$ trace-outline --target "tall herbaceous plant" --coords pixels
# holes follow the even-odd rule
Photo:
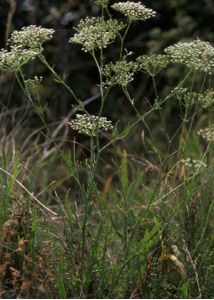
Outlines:
[[[189,249],[192,245],[183,240],[183,255],[182,257],[174,244],[171,250],[167,249],[164,235],[171,227],[171,221],[180,219],[179,209],[187,210],[189,217],[196,205],[190,195],[201,185],[203,174],[212,168],[212,153],[214,137],[214,126],[211,109],[214,103],[214,91],[209,87],[214,69],[214,48],[210,43],[201,40],[181,41],[164,49],[163,53],[142,54],[138,56],[126,49],[126,38],[130,28],[138,22],[146,22],[156,17],[156,12],[140,2],[129,1],[110,4],[108,0],[96,0],[95,2],[100,8],[100,16],[83,18],[75,28],[75,33],[69,40],[71,48],[80,45],[80,50],[89,55],[97,69],[98,76],[99,97],[97,101],[100,105],[95,115],[88,113],[88,102],[79,98],[74,88],[60,76],[46,59],[44,46],[54,37],[54,30],[32,25],[13,32],[8,42],[7,49],[0,49],[0,71],[13,73],[28,101],[35,109],[47,130],[48,138],[53,142],[76,184],[78,191],[78,202],[81,208],[72,216],[67,212],[71,209],[67,202],[65,212],[72,228],[70,235],[77,240],[79,257],[73,256],[70,266],[61,257],[58,270],[60,279],[57,286],[62,297],[87,297],[94,283],[97,288],[93,295],[101,297],[130,297],[134,294],[128,292],[128,288],[138,296],[158,296],[151,284],[153,262],[157,265],[155,272],[160,275],[165,270],[166,262],[174,265],[174,271],[179,278],[177,292],[186,297],[190,296],[191,283],[188,278],[184,255],[193,274],[192,279],[198,297],[202,292],[195,255],[202,245],[212,209],[211,202],[207,201],[205,221],[206,229],[200,229],[191,255]],[[57,83],[62,85],[70,93],[72,101],[72,117],[67,123],[74,138],[71,161],[60,148],[48,123],[45,111],[41,104],[38,86],[44,79],[36,74],[33,78],[27,78],[24,72],[24,66],[38,59],[50,72]],[[144,171],[141,169],[139,178],[130,183],[129,159],[126,149],[120,152],[121,164],[116,172],[118,176],[115,191],[112,177],[106,182],[102,192],[98,186],[99,168],[102,163],[103,154],[110,149],[116,150],[118,145],[140,126],[144,128],[148,135],[149,142],[147,146],[149,155],[154,156],[154,161],[158,166],[155,173],[155,184],[141,189],[139,181]],[[124,97],[124,105],[130,105],[136,118],[121,128],[120,121],[105,116],[106,103],[110,100],[110,92],[117,85]],[[135,95],[131,95],[129,88],[139,72],[145,72],[151,79],[151,84],[154,89],[154,99],[147,99],[150,105],[142,112],[135,104]],[[159,97],[156,81],[160,72],[167,68],[178,65],[185,69],[185,75],[165,97]],[[182,114],[181,126],[173,136],[169,136],[168,130],[169,126],[164,118],[163,109],[173,101],[178,101]],[[148,116],[153,113],[158,114],[168,143],[168,150],[163,153],[153,135],[152,124],[148,124]],[[193,138],[192,134],[198,114],[208,112],[204,127],[197,128],[195,138],[203,147],[201,152],[189,151],[189,141]],[[76,160],[76,145],[81,134],[85,136],[90,153],[88,159],[80,162]],[[106,54],[106,48],[117,48],[116,61],[110,61]],[[171,199],[175,199],[182,188],[186,188],[179,203],[173,206]],[[200,87],[195,85],[196,74],[200,74],[203,79]],[[141,193],[147,195],[140,205],[135,204]],[[49,208],[41,202],[36,203],[51,214]],[[170,152],[176,138],[177,148]],[[74,222],[78,228],[78,233],[75,237]],[[139,140],[147,141],[143,132]],[[118,248],[113,254],[111,247],[115,247],[114,241]],[[168,289],[164,281],[157,284]],[[109,197],[105,197],[112,186],[112,190]],[[171,210],[171,213],[164,213],[162,209]],[[112,15],[118,15],[120,20],[113,18]],[[139,193],[133,192],[135,187]],[[114,201],[118,202],[113,208]],[[73,278],[71,283],[69,275]],[[162,266],[161,272],[158,266]],[[188,199],[188,203],[183,202]],[[134,283],[137,287],[133,288]]]

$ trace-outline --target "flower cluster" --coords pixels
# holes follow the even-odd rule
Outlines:
[[[0,50],[0,69],[9,71],[16,72],[25,64],[34,59],[43,49],[43,43],[51,39],[55,30],[42,28],[40,25],[39,27],[32,25],[27,27],[23,27],[21,31],[14,31],[11,36],[9,40],[10,50],[6,50],[4,49]]]
[[[71,121],[69,124],[71,127],[73,129],[79,132],[79,133],[87,135],[92,137],[97,135],[97,132],[103,131],[112,130],[113,128],[111,121],[109,121],[104,117],[100,117],[92,115],[82,114],[84,115],[77,114],[76,117],[76,119]]]
[[[43,28],[40,26],[31,25],[27,27],[23,27],[20,31],[14,31],[11,36],[9,40],[9,44],[15,47],[19,46],[23,48],[24,49],[30,49],[35,51],[39,53],[43,51],[43,44],[48,41],[53,37],[54,31],[53,29],[49,29]]]
[[[206,163],[203,162],[203,161],[195,159],[189,158],[185,158],[187,159],[182,159],[180,162],[186,167],[195,173],[196,172],[200,170],[205,169],[207,167]]]
[[[103,69],[103,74],[105,77],[105,85],[108,86],[114,85],[127,86],[129,82],[133,80],[134,73],[136,72],[138,68],[138,64],[135,62],[131,61],[127,61],[124,57],[121,61],[117,61],[114,65],[112,62],[106,65]]]
[[[213,105],[214,103],[214,90],[212,89],[210,89],[202,93],[199,93],[198,96],[198,101],[202,106],[203,108],[207,108]]]
[[[32,50],[22,49],[19,47],[11,47],[10,51],[4,49],[0,50],[0,69],[12,72],[16,72],[24,65],[31,61],[36,57],[37,54],[38,53]]]
[[[156,12],[153,10],[145,7],[141,2],[136,2],[129,1],[125,2],[120,2],[116,3],[111,6],[114,10],[118,11],[125,15],[129,20],[131,22],[135,21],[140,20],[144,21],[156,15]]]
[[[183,94],[183,99],[182,99],[184,102],[186,106],[191,106],[198,103],[199,99],[199,96],[200,94],[196,92],[192,92],[186,91],[187,92]]]
[[[211,125],[211,126],[204,129],[200,129],[198,132],[198,135],[202,136],[202,138],[203,138],[208,142],[214,142],[214,125]]]
[[[33,95],[36,91],[37,92],[39,86],[43,79],[43,77],[41,76],[37,77],[39,76],[34,76],[34,78],[33,79],[29,79],[25,80],[25,83],[30,93],[31,92]]]
[[[212,89],[199,93],[195,92],[189,92],[187,88],[183,88],[179,87],[181,88],[174,89],[174,94],[178,100],[183,100],[186,106],[191,106],[198,103],[204,108],[207,108],[213,105],[214,103],[214,90]]]
[[[209,42],[205,42],[198,39],[198,40],[193,41],[188,43],[189,42],[180,42],[174,45],[170,46],[165,49],[165,53],[169,56],[171,62],[176,63],[185,64],[188,68],[205,72],[210,74],[213,72],[214,64],[214,49]]]
[[[136,60],[139,65],[139,69],[142,69],[146,71],[149,75],[154,77],[155,76],[163,69],[168,66],[169,60],[169,59],[167,55],[162,55],[150,54],[152,55],[147,55],[139,56]]]
[[[179,87],[175,87],[175,88],[171,90],[170,94],[173,96],[175,96],[178,100],[182,100],[187,92],[188,92],[188,89],[187,88]]]
[[[95,0],[95,3],[105,8],[108,6],[109,0]]]
[[[71,38],[70,38],[69,42],[73,42],[82,45],[82,50],[86,52],[90,52],[98,48],[100,49],[108,47],[107,46],[107,45],[114,41],[118,32],[122,29],[124,28],[124,24],[121,23],[116,20],[110,19],[106,21],[102,18],[98,17],[86,17],[85,19],[81,20],[77,27],[77,28],[74,29],[78,32]]]

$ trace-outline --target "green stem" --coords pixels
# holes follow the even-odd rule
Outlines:
[[[130,130],[134,128],[138,123],[145,119],[145,117],[155,110],[157,109],[157,105],[155,102],[154,104],[150,110],[148,111],[135,121],[129,126],[128,130],[130,133]],[[117,141],[122,139],[125,136],[127,136],[127,129],[126,129],[122,132],[116,137],[107,144],[104,147],[100,149],[100,153],[101,152],[111,145]],[[172,98],[173,94],[170,93],[170,94],[166,96],[166,97],[159,101],[159,105],[161,105],[166,102]],[[178,87],[182,86],[186,79],[190,76],[191,72],[191,69],[187,74],[184,79],[179,82],[179,84],[174,88],[180,88]]]
[[[188,105],[185,105],[185,110],[184,117],[182,121],[181,133],[180,135],[178,151],[177,160],[180,160],[180,156],[181,157],[183,152],[185,151],[187,143],[187,138],[184,142],[184,134],[186,126],[186,125],[188,122],[188,117],[190,109]],[[194,73],[191,85],[191,90],[193,89],[195,77],[195,73]],[[191,71],[192,73],[192,70]]]
[[[72,96],[76,102],[80,107],[82,110],[84,107],[81,100],[77,98],[77,97],[74,92],[70,87],[55,71],[49,64],[43,55],[39,54],[41,55],[38,56],[40,60],[54,76],[57,82],[58,82],[64,86],[69,92]]]
[[[99,64],[97,59],[94,53],[95,52],[92,52],[92,56],[96,65],[96,66],[98,70],[99,75],[99,79],[100,83],[99,82],[100,87],[101,103],[100,112],[99,110],[99,115],[103,114],[102,113],[102,112],[104,105],[105,99],[104,94],[103,79],[102,68],[102,64],[100,67],[100,64]],[[103,53],[101,51],[101,63],[103,63],[103,59],[102,57]]]
[[[156,152],[158,156],[160,162],[162,165],[162,160],[158,150],[158,146],[151,131],[149,127],[145,121],[145,116],[143,119],[142,117],[134,104],[134,102],[132,98],[131,98],[129,93],[127,87],[123,87],[123,89],[124,93],[131,104],[137,115],[137,116],[144,125],[148,131],[150,135],[155,146]],[[154,110],[156,107],[155,105],[155,107]]]
[[[120,35],[121,40],[120,55],[120,60],[121,60],[123,52],[124,46],[124,42],[130,28],[131,24],[131,22],[129,22],[126,28],[125,32],[123,36]]]
[[[163,116],[161,112],[161,106],[158,110],[162,126],[166,134],[167,140],[169,144],[170,140],[166,126]],[[152,76],[152,81],[154,89],[156,99],[154,100],[157,101],[158,101],[158,97],[157,88],[155,80],[155,78],[156,77]]]

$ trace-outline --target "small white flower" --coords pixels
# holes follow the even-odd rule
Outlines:
[[[0,69],[12,72],[16,72],[20,70],[21,67],[31,61],[36,57],[38,53],[35,51],[31,50],[23,49],[17,46],[18,47],[11,47],[11,50],[9,51],[4,49],[0,50]]]
[[[187,159],[183,159],[180,161],[183,165],[184,166],[189,169],[192,173],[196,173],[200,170],[202,170],[206,168],[207,166],[207,164],[200,160],[189,158],[185,158]]]
[[[214,125],[211,125],[211,126],[204,129],[200,129],[198,132],[198,135],[202,136],[202,138],[203,138],[208,142],[214,142]]]
[[[0,50],[0,69],[8,70],[9,71],[16,72],[25,64],[34,59],[37,55],[43,51],[43,44],[52,38],[54,31],[53,29],[46,29],[39,26],[32,25],[27,27],[23,27],[22,30],[13,32],[8,42],[10,46],[10,50],[6,50],[4,49]]]
[[[134,21],[140,20],[144,21],[156,15],[156,12],[153,10],[145,7],[141,2],[136,2],[128,1],[126,2],[120,2],[116,3],[111,6],[114,10],[118,11],[125,15],[131,22]]]
[[[37,52],[42,52],[43,50],[43,44],[48,41],[53,37],[54,31],[55,30],[51,29],[44,28],[40,26],[31,25],[27,27],[23,27],[20,31],[14,31],[11,36],[8,43],[12,46],[16,47],[17,46],[21,47],[25,49],[31,49]]]
[[[190,42],[180,42],[174,45],[170,46],[165,49],[166,54],[169,56],[171,62],[176,63],[183,64],[187,66],[188,68],[205,72],[210,74],[213,72],[214,66],[214,49],[209,42],[205,42],[198,39],[194,41]]]
[[[82,134],[84,134],[90,136],[96,136],[98,132],[103,131],[111,130],[113,129],[112,122],[107,120],[108,119],[104,117],[100,117],[92,115],[82,114],[84,115],[78,114],[77,114],[75,119],[68,123],[70,124],[71,128],[77,131]]]
[[[90,17],[92,18],[86,17],[85,19],[81,20],[77,27],[77,28],[74,29],[78,32],[68,41],[83,45],[82,46],[82,50],[86,52],[90,52],[98,48],[99,49],[106,48],[108,44],[112,43],[115,39],[118,32],[119,31],[124,28],[124,24],[121,23],[116,20],[110,19],[106,21],[102,18]]]
[[[210,89],[202,93],[199,93],[198,96],[198,100],[200,104],[201,104],[203,108],[207,108],[213,105],[214,103],[214,90],[212,89]]]
[[[33,79],[29,79],[25,80],[25,83],[30,93],[31,92],[33,94],[38,91],[39,85],[41,84],[43,77],[41,76],[37,77],[39,76],[34,76],[34,78]]]

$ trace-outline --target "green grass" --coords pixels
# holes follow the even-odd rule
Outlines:
[[[3,166],[12,176],[1,171],[1,249],[0,256],[1,296],[5,298],[23,297],[94,298],[189,298],[193,297],[213,298],[213,223],[212,219],[213,209],[213,192],[212,167],[210,166],[197,175],[190,174],[179,165],[173,168],[160,166],[138,156],[129,155],[122,144],[117,150],[102,161],[92,184],[88,185],[91,180],[90,167],[77,159],[74,165],[71,159],[72,150],[64,150],[63,160],[60,152],[39,165],[33,159],[27,170],[28,160],[16,151],[11,165],[11,151],[1,157]],[[29,194],[35,190],[40,201],[57,213],[57,217],[39,206]],[[191,143],[187,147],[193,157],[200,150]],[[78,189],[74,181],[75,176],[80,176],[82,187]],[[29,193],[17,183],[22,181]],[[43,146],[38,145],[40,154],[37,158],[39,161]],[[70,187],[66,193],[66,185]]]

